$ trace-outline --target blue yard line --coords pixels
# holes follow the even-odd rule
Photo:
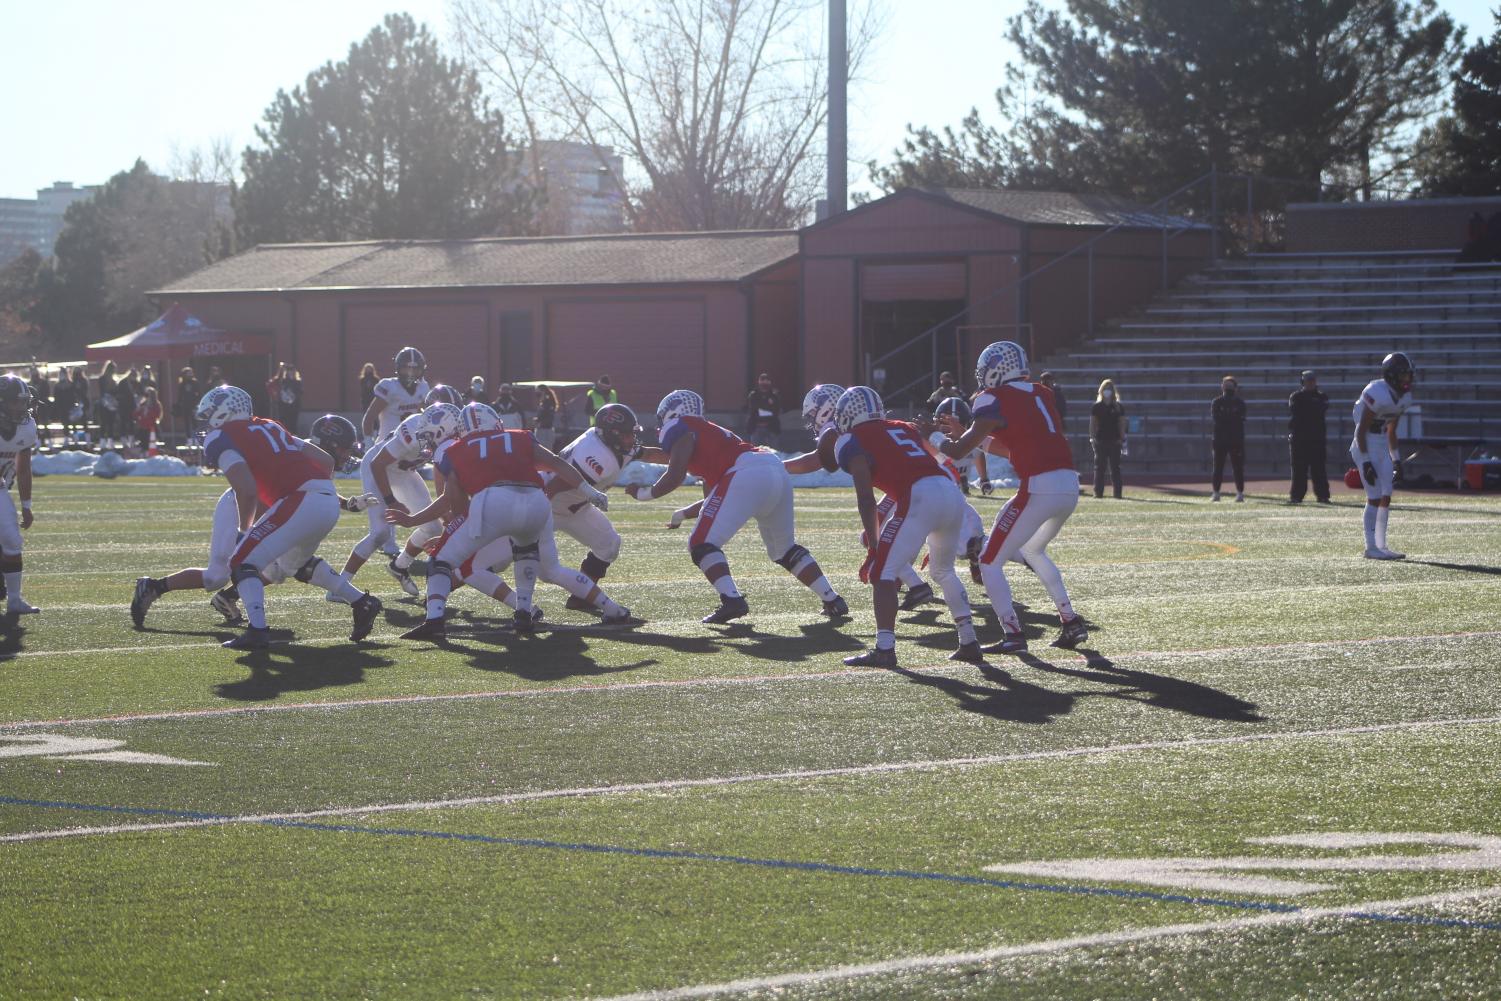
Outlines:
[[[323,832],[441,840],[660,859],[718,863],[827,874],[952,883],[1012,890],[1196,905],[1250,911],[1297,913],[1305,909],[1293,904],[1182,895],[1149,891],[1003,880],[962,874],[838,865],[831,863],[771,859],[676,850],[632,847],[402,828],[387,828],[286,819],[247,820],[231,815],[162,808],[131,807],[24,799],[0,795],[0,805],[165,817],[193,820],[242,823]],[[1347,918],[1381,922],[1501,931],[1501,923],[1477,922],[1459,919],[1376,912],[1352,912]]]

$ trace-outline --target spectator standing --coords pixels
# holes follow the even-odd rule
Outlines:
[[[134,436],[134,428],[133,414],[139,401],[138,376],[134,368],[130,368],[116,382],[115,389],[117,432],[118,437],[114,446],[118,449],[126,447]]]
[[[82,366],[74,368],[71,379],[73,391],[69,413],[69,419],[80,434],[83,442],[88,442],[88,426],[91,416],[91,405],[89,381]]]
[[[35,405],[34,416],[38,431],[40,445],[50,446],[50,438],[49,425],[53,419],[53,406],[51,384],[33,360],[29,375],[29,382]]]
[[[484,378],[477,375],[470,380],[469,388],[464,395],[465,403],[477,403],[489,405],[491,401],[487,392]]]
[[[599,377],[586,395],[586,411],[589,423],[593,426],[595,416],[599,409],[606,405],[619,402],[618,393],[613,389],[609,374],[599,376]]]
[[[277,366],[273,374],[265,384],[266,396],[270,406],[270,416],[285,426],[286,422],[283,416],[283,410],[281,398],[281,391],[288,368],[285,362],[280,362]]]
[[[61,367],[53,393],[53,406],[54,420],[63,426],[64,445],[73,443],[72,418],[75,396],[70,370]]]
[[[537,387],[538,406],[534,429],[535,438],[546,448],[552,449],[556,434],[555,428],[559,403],[556,395],[548,386],[542,385]]]
[[[120,433],[120,420],[118,400],[116,393],[118,381],[115,364],[112,360],[105,363],[96,381],[99,405],[100,449],[112,448],[114,440]]]
[[[1039,382],[1050,389],[1054,396],[1054,401],[1060,420],[1066,424],[1066,416],[1067,408],[1066,401],[1053,373],[1049,371],[1044,371],[1039,378]]]
[[[181,428],[186,443],[191,433],[195,410],[201,395],[196,373],[191,366],[184,366],[179,372],[172,409],[172,415]]]
[[[206,381],[208,387],[212,388],[227,385],[228,381],[223,375],[219,366],[211,366]]]
[[[496,397],[491,405],[495,411],[503,420],[506,428],[511,429],[519,429],[525,426],[522,409],[514,394],[514,390],[511,384],[503,383],[500,387]]]
[[[938,387],[927,400],[927,408],[930,413],[936,412],[938,406],[943,400],[951,398],[964,398],[965,394],[957,385],[955,377],[952,372],[945,371],[940,374]]]
[[[1090,437],[1095,459],[1094,494],[1097,499],[1103,497],[1107,467],[1111,478],[1114,499],[1123,496],[1123,485],[1120,460],[1126,441],[1126,428],[1125,413],[1113,380],[1107,378],[1101,382],[1090,416]]]
[[[289,366],[283,379],[280,389],[280,411],[282,415],[282,423],[294,434],[298,434],[298,425],[302,408],[303,382],[299,370]]]
[[[1330,503],[1330,491],[1326,467],[1327,445],[1326,414],[1329,403],[1328,396],[1318,389],[1316,374],[1312,369],[1301,372],[1300,389],[1289,396],[1289,436],[1292,477],[1290,500],[1294,504],[1303,502],[1311,478],[1314,493],[1319,503]]]
[[[1211,501],[1220,501],[1225,459],[1229,458],[1232,465],[1236,488],[1236,502],[1244,502],[1244,456],[1246,404],[1238,395],[1238,383],[1230,374],[1222,379],[1221,394],[1211,402],[1211,415],[1213,426],[1212,444],[1214,460]]]
[[[380,379],[377,369],[373,363],[368,362],[363,365],[359,379],[361,394],[361,412],[367,412],[375,397],[375,388]]]
[[[159,390],[158,384],[154,376],[153,371],[150,365],[144,365],[137,385],[138,390],[143,396],[146,388],[154,388]]]
[[[775,447],[779,439],[781,431],[780,419],[781,407],[778,393],[769,374],[764,372],[759,375],[756,385],[748,395],[745,407],[746,415],[746,439],[756,445]]]
[[[159,401],[157,388],[153,385],[144,389],[140,400],[133,412],[133,420],[136,431],[139,455],[153,454],[156,450],[156,432],[164,410]]]

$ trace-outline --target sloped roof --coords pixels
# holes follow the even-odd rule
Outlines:
[[[1024,224],[1103,227],[1122,225],[1137,227],[1199,228],[1203,225],[1185,217],[1144,206],[1116,196],[1044,191],[1020,191],[985,189],[924,188],[925,193]]]
[[[163,296],[216,292],[373,288],[616,285],[735,282],[797,255],[798,239],[794,230],[703,233],[420,241],[371,241],[344,243],[263,245],[206,267],[150,294]]]

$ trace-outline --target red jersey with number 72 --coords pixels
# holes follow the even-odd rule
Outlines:
[[[266,508],[297,490],[310,480],[328,480],[331,474],[304,451],[301,442],[276,421],[253,416],[250,420],[232,421],[210,431],[205,438],[203,462],[206,466],[218,468],[224,452],[236,452],[247,464],[255,480],[260,501]]]
[[[471,496],[488,487],[500,484],[523,484],[541,487],[543,483],[537,469],[532,432],[521,430],[486,430],[473,432],[450,443],[441,453],[437,465],[445,476],[455,476],[464,493]]]
[[[974,419],[999,420],[999,425],[990,436],[1007,449],[1012,466],[1020,477],[1027,478],[1060,469],[1074,469],[1074,463],[1051,390],[1039,383],[1013,381],[977,394],[973,403]]]
[[[861,422],[840,438],[836,448],[840,468],[848,471],[851,460],[858,455],[865,455],[870,468],[873,485],[889,496],[906,497],[918,480],[933,476],[948,477],[948,473],[925,448],[921,432],[915,425],[900,421],[878,419]]]

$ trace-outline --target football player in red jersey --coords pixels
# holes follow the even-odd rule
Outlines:
[[[748,604],[734,583],[722,547],[754,516],[770,558],[822,598],[824,614],[835,620],[849,616],[847,604],[830,585],[810,552],[796,543],[792,485],[788,473],[774,453],[754,446],[722,427],[704,419],[704,400],[691,390],[677,390],[664,397],[657,410],[661,449],[644,449],[639,457],[648,462],[665,462],[668,468],[653,485],[626,488],[632,498],[645,501],[663,496],[681,485],[689,473],[701,478],[707,493],[696,528],[690,537],[690,556],[720,595],[720,606],[701,621],[712,624],[726,623],[748,614]]]
[[[513,619],[517,632],[530,633],[534,626],[532,602],[540,558],[540,538],[551,522],[551,508],[538,472],[547,470],[603,510],[609,503],[604,494],[585,483],[577,469],[535,441],[530,431],[477,430],[451,443],[437,459],[444,476],[442,493],[430,506],[411,515],[391,507],[386,516],[391,523],[417,525],[450,515],[463,514],[463,519],[438,549],[429,568],[426,620],[402,638],[443,640],[445,632],[443,619],[448,596],[458,576],[457,568],[487,544],[504,536],[510,537],[516,568],[516,608]]]
[[[363,595],[314,554],[317,546],[336,525],[343,504],[331,481],[335,458],[310,442],[295,437],[276,422],[254,417],[249,394],[235,386],[212,388],[200,401],[196,413],[199,425],[207,429],[204,445],[204,465],[220,469],[234,490],[243,537],[230,562],[232,580],[244,602],[250,625],[243,634],[223,644],[231,649],[262,649],[270,644],[265,614],[262,570],[283,558],[296,567],[296,579],[327,590],[338,590],[353,608],[352,641],[367,637],[382,606],[379,601],[367,593]],[[266,509],[257,519],[257,504]]]
[[[984,648],[986,652],[1020,653],[1028,647],[1003,569],[1008,559],[1026,563],[1040,578],[1058,608],[1062,630],[1053,645],[1071,650],[1087,637],[1087,625],[1074,611],[1060,572],[1044,550],[1078,505],[1078,476],[1051,391],[1045,386],[1030,381],[1026,353],[1014,342],[1003,341],[990,344],[979,356],[975,375],[981,388],[973,403],[973,423],[957,438],[946,439],[942,451],[956,459],[982,446],[995,454],[1007,455],[1021,480],[1020,489],[999,512],[981,558],[981,570],[987,591],[1006,634],[1002,641]]]
[[[897,575],[903,567],[909,568],[926,541],[929,547],[932,579],[939,585],[957,626],[960,646],[951,658],[979,664],[983,659],[974,629],[968,596],[953,567],[961,545],[967,505],[952,475],[944,468],[916,424],[883,419],[884,409],[878,393],[867,387],[852,387],[836,403],[836,419],[840,435],[836,450],[840,466],[852,475],[868,551],[859,577],[872,585],[877,626],[875,649],[844,660],[850,666],[896,667],[894,631],[897,613]],[[895,508],[882,526],[878,519],[874,488],[895,499]]]

